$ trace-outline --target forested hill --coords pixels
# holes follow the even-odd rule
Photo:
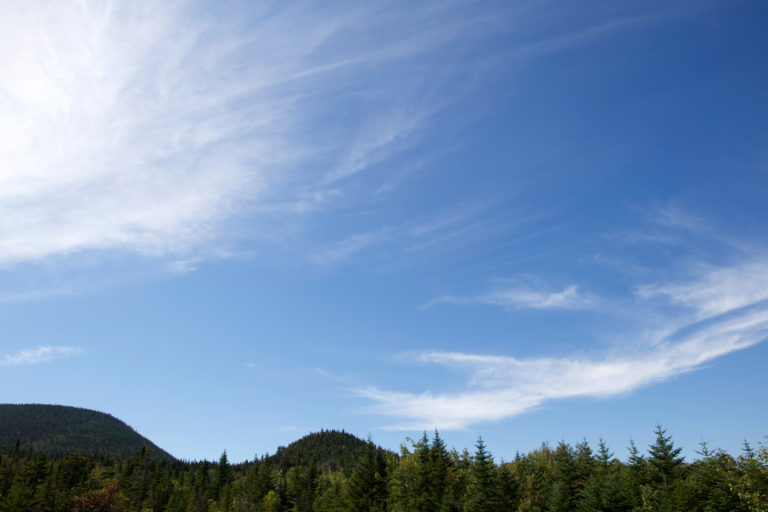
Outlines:
[[[68,406],[32,404],[0,404],[0,447],[7,448],[19,443],[19,448],[24,451],[32,451],[54,457],[62,456],[69,453],[99,457],[124,458],[131,457],[145,445],[151,458],[158,459],[173,460],[172,456],[135,431],[130,426],[108,414],[96,411]]]
[[[354,470],[358,462],[362,460],[368,443],[347,432],[334,430],[322,430],[319,432],[310,434],[292,443],[286,447],[280,446],[275,454],[268,458],[269,464],[284,470],[299,466],[304,467],[309,467],[313,465],[320,471],[334,471],[341,470],[347,474]],[[381,448],[377,448],[383,454],[387,453]]]
[[[73,455],[58,459],[10,448],[0,450],[0,512],[121,512],[147,510],[158,512],[384,512],[588,512],[599,511],[624,512],[768,512],[768,447],[744,445],[743,454],[736,456],[701,445],[700,460],[686,463],[667,431],[657,425],[655,442],[643,451],[630,441],[630,457],[625,461],[618,460],[602,440],[594,449],[585,441],[572,445],[562,441],[553,447],[547,444],[525,455],[519,454],[511,461],[499,465],[479,438],[474,451],[448,451],[436,431],[431,440],[426,436],[401,450],[400,456],[385,454],[367,442],[352,472],[320,470],[305,458],[303,464],[285,470],[264,459],[244,464],[230,465],[224,452],[218,462],[157,461],[144,450],[125,460],[108,460]],[[326,440],[341,440],[359,445],[343,432],[320,432],[295,443],[308,449],[283,448],[280,452],[287,459],[290,453],[321,453]]]

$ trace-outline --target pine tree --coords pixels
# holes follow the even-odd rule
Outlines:
[[[312,512],[315,497],[318,474],[314,461],[312,461],[309,467],[301,470],[298,481],[295,511],[299,512]]]
[[[658,423],[655,430],[656,438],[655,443],[649,446],[648,471],[648,484],[641,487],[641,500],[645,509],[656,510],[663,512],[674,510],[676,487],[680,481],[683,465],[683,457],[679,456],[682,448],[675,448],[671,438]]]
[[[346,479],[342,471],[340,471],[322,473],[319,477],[317,487],[316,497],[313,506],[315,512],[337,512],[344,509],[344,492]]]
[[[353,474],[348,482],[346,496],[347,507],[350,512],[378,512],[386,510],[386,475],[385,462],[373,443],[369,438],[363,460]]]
[[[213,483],[212,496],[213,500],[219,500],[222,490],[230,483],[231,475],[231,469],[229,465],[226,450],[225,450],[220,457],[218,465],[216,467],[215,478]]]
[[[151,488],[155,474],[156,465],[149,453],[145,445],[136,454],[136,455],[127,461],[125,471],[125,476],[120,482],[120,487],[125,489],[131,497],[131,506],[139,510],[143,508],[145,503],[149,497]]]
[[[413,488],[413,493],[412,512],[435,512],[435,504],[432,499],[432,464],[430,446],[426,431],[424,431],[422,437],[418,442],[414,443],[415,477]]]
[[[652,479],[664,486],[670,485],[677,476],[683,462],[684,458],[679,456],[682,448],[675,448],[670,436],[666,436],[666,431],[658,423],[655,430],[656,438],[655,443],[649,447],[649,457],[648,461],[650,466]]]
[[[548,498],[548,508],[553,512],[569,512],[575,510],[577,498],[578,473],[574,451],[572,447],[561,440],[554,452],[554,482],[552,490]]]
[[[391,461],[391,466],[388,472],[387,492],[388,510],[392,512],[409,512],[415,510],[415,501],[416,463],[416,459],[406,446],[401,445],[401,453],[399,458]]]
[[[499,479],[501,499],[500,508],[500,512],[513,512],[517,510],[521,500],[521,495],[520,483],[516,476],[511,469],[510,464],[502,462],[499,469]]]
[[[482,437],[479,437],[476,445],[476,449],[470,470],[472,478],[469,502],[467,508],[469,512],[492,512],[498,509],[500,502],[500,492],[497,471],[491,455],[487,451]]]
[[[696,505],[702,510],[709,511],[717,511],[740,512],[747,510],[739,498],[737,493],[732,489],[727,479],[722,477],[729,473],[733,473],[736,468],[736,461],[730,456],[719,450],[710,450],[706,442],[702,441],[698,452],[703,457],[691,465],[686,484],[690,491],[690,498],[691,504]]]
[[[625,489],[630,507],[633,509],[640,507],[641,503],[641,487],[646,483],[647,469],[647,462],[644,456],[640,452],[633,439],[630,439],[628,449],[629,455],[625,472]]]
[[[450,510],[452,507],[452,500],[450,495],[446,491],[448,484],[448,478],[450,466],[450,459],[446,447],[437,430],[435,430],[430,451],[430,463],[431,465],[429,474],[430,482],[429,490],[430,494],[429,506],[429,510],[436,512]]]
[[[267,462],[264,460],[260,461],[255,461],[246,478],[246,486],[245,491],[248,503],[260,503],[268,492],[275,489],[272,473]]]

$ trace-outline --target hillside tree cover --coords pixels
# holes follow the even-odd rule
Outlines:
[[[0,452],[0,512],[131,512],[189,511],[200,512],[364,512],[524,512],[571,511],[642,512],[768,512],[768,447],[745,445],[743,452],[736,457],[702,443],[697,461],[686,463],[667,431],[657,425],[655,442],[644,453],[630,440],[628,460],[620,462],[602,439],[594,450],[585,440],[573,446],[562,441],[553,448],[548,444],[508,462],[496,462],[481,437],[472,452],[448,450],[438,432],[401,446],[399,455],[377,448],[372,441],[355,440],[351,445],[364,447],[362,451],[336,460],[332,457],[348,452],[352,435],[333,430],[310,435],[269,457],[265,456],[239,464],[230,464],[225,451],[218,462],[188,462],[155,457],[144,447],[131,457],[114,459],[73,454],[53,457],[20,448],[18,443]]]
[[[10,446],[18,442],[22,450],[28,450],[54,457],[64,456],[70,453],[100,457],[129,458],[144,446],[153,458],[172,460],[171,455],[161,449],[120,420],[106,413],[77,407],[41,404],[0,404],[0,446]]]

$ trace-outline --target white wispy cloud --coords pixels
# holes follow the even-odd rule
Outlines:
[[[258,191],[258,176],[245,171],[245,158],[257,158],[266,141],[253,140],[260,150],[230,151],[233,140],[251,135],[250,125],[268,120],[270,111],[226,114],[242,92],[219,77],[198,82],[222,48],[202,44],[201,34],[183,28],[183,14],[170,6],[154,8],[138,4],[114,9],[103,4],[51,4],[45,9],[34,3],[4,4],[0,60],[5,71],[0,79],[2,109],[7,113],[0,122],[0,133],[7,142],[0,150],[0,264],[14,263],[90,249],[124,249],[147,254],[177,253],[207,234],[212,224],[226,215],[244,191]]]
[[[52,360],[64,358],[81,353],[82,349],[76,347],[58,346],[41,346],[34,349],[27,349],[11,354],[4,354],[0,360],[0,366],[8,366],[31,365],[48,362]]]
[[[410,112],[401,108],[386,113],[373,124],[366,133],[361,134],[343,158],[339,165],[325,176],[325,181],[331,183],[355,174],[386,159],[392,154],[407,148],[415,142],[412,135],[420,126],[426,116],[417,112]]]
[[[699,317],[704,317],[718,315],[768,299],[768,262],[759,260],[748,262],[738,266],[721,268],[715,267],[704,267],[698,271],[704,275],[694,283],[650,284],[638,287],[637,294],[643,298],[666,297],[672,302],[686,307],[696,312]]]
[[[320,264],[326,265],[346,260],[354,254],[359,252],[369,247],[383,243],[397,236],[395,229],[389,226],[385,226],[377,230],[353,234],[336,243],[325,248],[311,256],[312,260]]]
[[[398,242],[402,244],[417,243],[421,249],[437,239],[443,239],[447,234],[463,225],[477,213],[471,209],[467,209],[457,212],[446,214],[437,218],[406,222],[398,225],[386,225],[374,230],[351,234],[343,239],[327,245],[310,256],[311,260],[322,265],[329,265],[345,261],[360,252],[372,247],[394,242]],[[402,251],[415,250],[413,245],[406,245]]]
[[[33,291],[17,292],[5,293],[0,296],[0,303],[11,303],[30,302],[39,300],[67,295],[71,294],[71,290],[63,289],[50,288],[48,289],[37,289]]]
[[[421,306],[422,310],[438,304],[483,304],[520,309],[562,309],[573,310],[593,308],[599,303],[594,296],[580,292],[577,285],[571,285],[559,291],[540,290],[525,286],[521,287],[499,288],[482,295],[467,297],[461,297],[446,295],[434,298]]]
[[[463,428],[474,423],[513,417],[552,400],[579,397],[605,397],[620,394],[694,370],[719,357],[754,345],[768,338],[768,294],[765,287],[765,263],[748,261],[723,269],[710,270],[691,282],[675,285],[649,285],[641,298],[662,293],[691,309],[684,319],[669,317],[669,331],[660,338],[643,339],[647,331],[638,331],[632,346],[602,358],[575,357],[518,359],[506,356],[440,352],[421,353],[411,357],[415,361],[446,366],[466,374],[468,389],[455,393],[425,393],[395,392],[373,388],[355,389],[358,395],[374,401],[373,412],[404,420],[387,428],[410,430],[430,428],[452,429]],[[654,332],[666,332],[662,327]]]
[[[253,8],[241,19],[223,10],[201,11],[202,7],[188,2],[62,3],[34,2],[4,2],[0,8],[0,139],[0,264],[5,266],[86,251],[125,251],[187,262],[205,257],[204,245],[220,238],[222,222],[269,204],[292,205],[282,211],[300,215],[340,195],[332,183],[362,171],[404,148],[432,110],[412,93],[420,84],[404,80],[374,101],[360,100],[359,117],[333,122],[337,99],[363,89],[374,97],[386,84],[371,82],[364,71],[418,57],[458,38],[480,33],[449,10],[410,7],[396,14],[374,6],[334,9],[305,4],[279,8]],[[189,271],[191,265],[176,265],[175,270]],[[397,100],[382,100],[395,93]]]

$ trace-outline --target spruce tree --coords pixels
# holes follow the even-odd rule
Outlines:
[[[498,510],[500,502],[500,492],[497,471],[491,455],[487,451],[482,437],[479,437],[476,446],[476,450],[470,471],[472,478],[470,489],[469,503],[467,508],[469,512],[490,512]]]
[[[675,486],[679,483],[683,466],[683,457],[679,456],[682,448],[675,448],[671,438],[658,423],[655,430],[656,438],[654,444],[650,445],[649,450],[648,467],[649,483],[641,488],[641,497],[644,507],[658,510],[664,512],[674,510],[675,494]]]
[[[446,447],[437,430],[435,430],[430,451],[430,470],[429,474],[430,482],[429,490],[430,494],[429,506],[429,510],[436,512],[443,510],[450,509],[452,505],[452,500],[447,496],[446,489],[448,485],[448,479],[450,460]]]
[[[295,510],[298,512],[312,512],[315,497],[318,474],[314,461],[312,461],[309,467],[301,470],[298,481]]]
[[[747,510],[746,506],[742,503],[736,491],[732,489],[724,475],[735,472],[736,462],[732,457],[719,450],[711,450],[703,440],[697,453],[703,457],[691,465],[686,482],[691,494],[691,503],[706,511],[717,511],[740,512]]]
[[[265,459],[257,463],[255,461],[254,465],[249,473],[249,480],[247,483],[246,491],[249,501],[253,503],[260,503],[268,492],[275,489],[275,485],[271,469]]]
[[[348,481],[346,496],[347,509],[351,512],[383,512],[386,507],[386,475],[385,462],[373,443],[369,438],[363,459]]]
[[[575,510],[576,506],[577,496],[578,473],[575,455],[572,447],[563,441],[561,441],[556,448],[554,452],[554,482],[552,490],[548,498],[548,507],[551,512],[569,512]]]
[[[521,500],[521,488],[520,483],[516,475],[511,469],[511,465],[502,461],[499,470],[499,480],[501,501],[499,510],[502,512],[513,512],[517,510]]]
[[[683,462],[684,458],[680,456],[681,448],[675,448],[670,436],[668,436],[666,430],[662,428],[660,424],[657,424],[655,429],[656,439],[654,444],[649,446],[649,458],[648,460],[651,472],[651,476],[654,481],[664,486],[670,485],[677,476]]]
[[[218,500],[224,487],[230,483],[231,475],[231,469],[229,465],[226,450],[225,450],[220,457],[219,462],[216,469],[212,495],[214,500]]]
[[[646,483],[647,475],[647,462],[645,458],[639,451],[633,439],[630,439],[630,443],[628,449],[629,452],[628,465],[626,469],[626,483],[625,487],[627,492],[629,503],[633,509],[639,507],[641,503],[641,487]]]
[[[435,512],[435,505],[432,499],[432,464],[429,440],[425,430],[420,440],[414,444],[414,455],[416,466],[413,497],[412,512]]]

